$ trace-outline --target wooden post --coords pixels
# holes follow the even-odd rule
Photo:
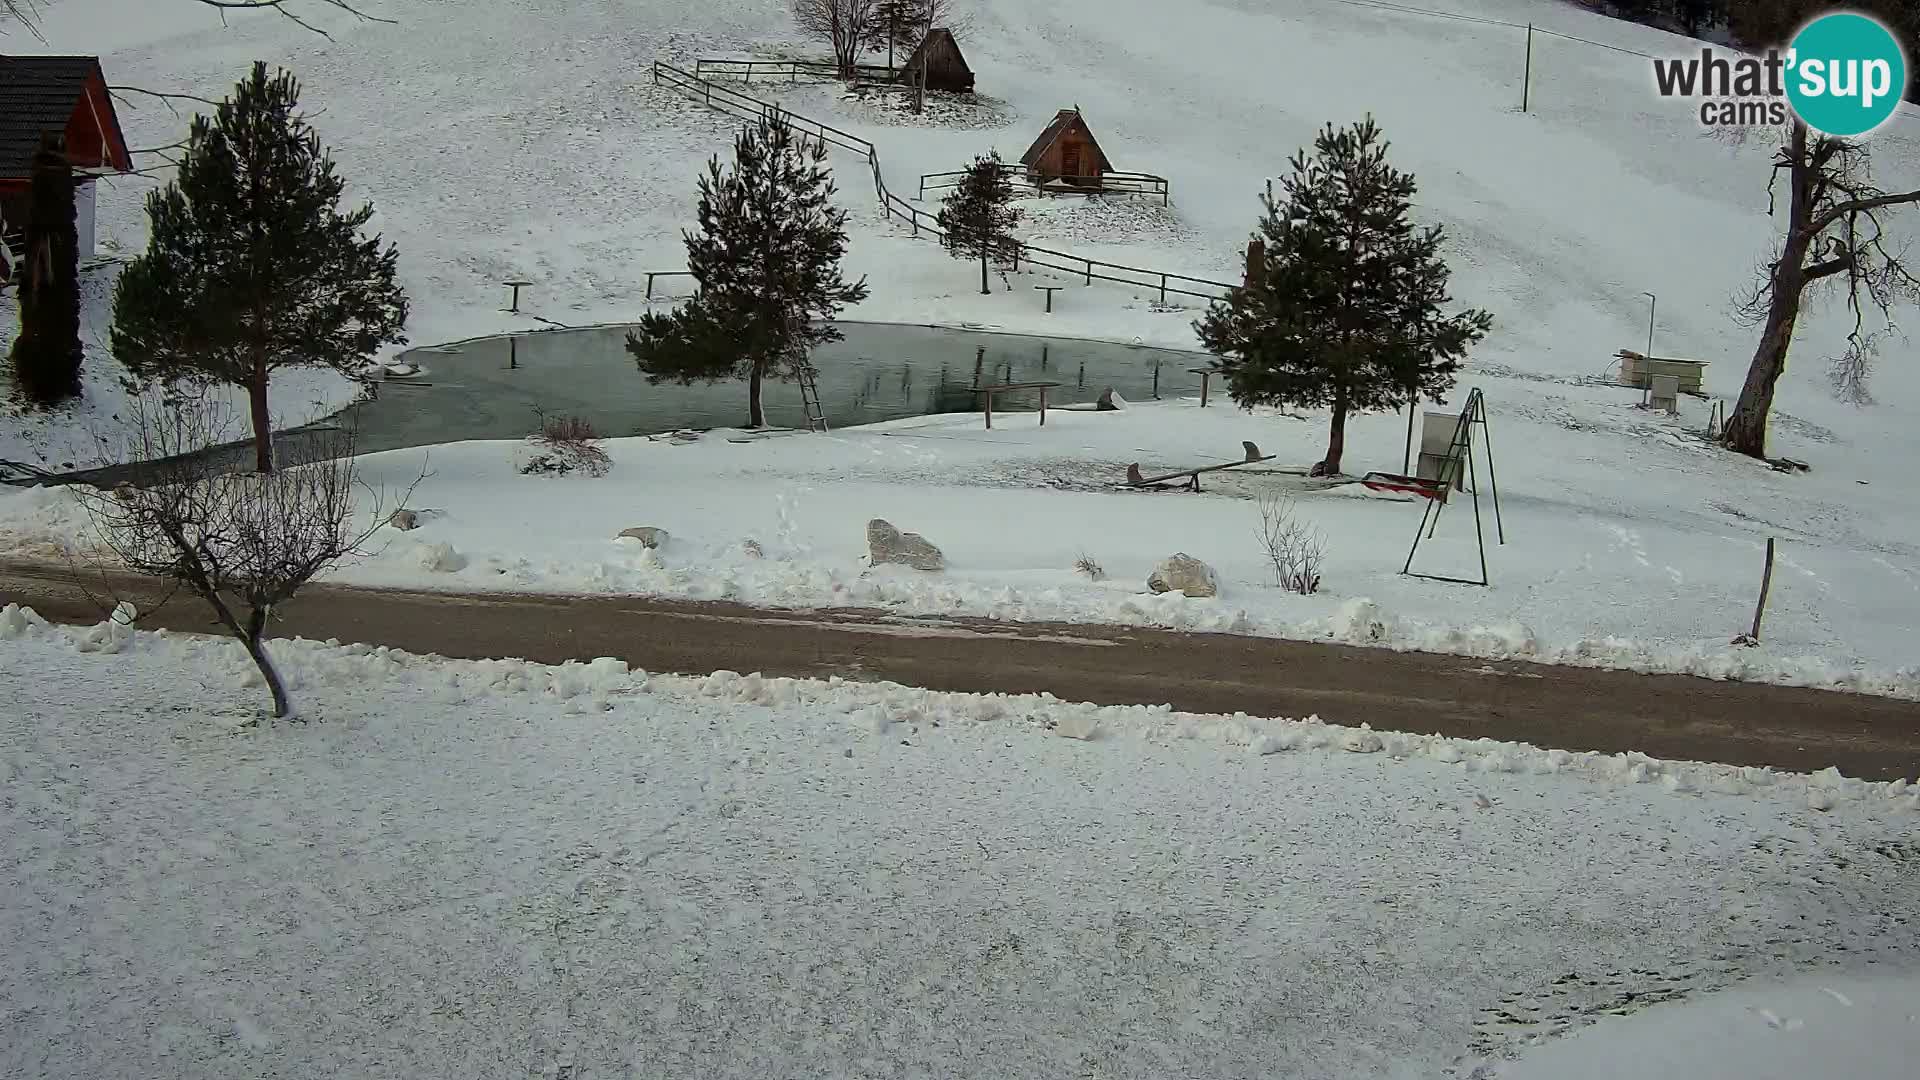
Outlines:
[[[1090,286],[1092,284],[1093,276],[1092,274],[1093,264],[1091,260],[1086,260],[1087,264],[1086,273],[1086,284]]]
[[[1533,24],[1529,23],[1527,29],[1525,72],[1523,78],[1523,99],[1522,110],[1524,114],[1528,111],[1530,102],[1530,89],[1531,59],[1533,35]]]
[[[510,350],[509,357],[509,368],[513,369],[517,368],[517,336],[509,335],[509,346]]]
[[[656,273],[650,271],[647,275],[647,282],[646,299],[651,302],[654,297],[654,284]]]
[[[1648,342],[1646,356],[1650,362],[1654,355],[1655,314],[1657,307],[1657,296],[1650,292],[1642,293],[1650,298]]]
[[[1041,386],[1039,390],[1039,426],[1045,426],[1047,411],[1047,387]]]
[[[1775,538],[1769,537],[1767,541],[1762,583],[1759,598],[1748,639],[1748,644],[1759,644],[1761,626],[1769,591],[1775,556]]]
[[[989,389],[984,391],[985,401],[985,425],[986,429],[991,430],[992,426],[992,421],[993,391]]]
[[[1156,360],[1153,371],[1153,380],[1152,395],[1155,400],[1160,400],[1160,395],[1159,383],[1160,379],[1160,363]]]

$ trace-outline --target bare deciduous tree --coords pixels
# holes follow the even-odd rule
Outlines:
[[[1292,500],[1276,493],[1265,493],[1258,498],[1260,521],[1257,535],[1271,567],[1276,587],[1303,595],[1311,595],[1319,588],[1324,554],[1324,537],[1317,529],[1298,517]]]
[[[832,47],[839,76],[848,79],[855,77],[861,56],[877,39],[884,44],[885,22],[876,18],[881,0],[792,0],[792,12],[798,28],[809,36],[826,41]]]
[[[132,479],[112,489],[77,488],[99,540],[113,559],[129,571],[165,580],[207,602],[221,625],[246,648],[270,690],[275,718],[289,715],[287,690],[264,647],[265,630],[273,612],[322,571],[353,554],[387,521],[382,496],[358,480],[350,430],[321,430],[304,440],[300,464],[263,474],[243,470],[244,461],[223,462],[211,450],[231,427],[231,411],[208,397],[164,399],[153,390],[130,400],[125,410],[126,460],[137,461]],[[367,492],[373,505],[368,527],[354,526],[356,492]],[[397,501],[404,506],[412,486]]]
[[[1824,282],[1844,282],[1844,299],[1855,320],[1846,349],[1831,361],[1830,375],[1843,397],[1863,402],[1875,344],[1893,328],[1890,311],[1897,301],[1920,302],[1920,279],[1910,272],[1902,249],[1890,248],[1883,217],[1894,208],[1920,202],[1920,190],[1890,194],[1871,183],[1868,150],[1864,144],[1813,133],[1795,119],[1774,158],[1769,191],[1771,213],[1778,213],[1777,186],[1783,173],[1787,179],[1786,229],[1774,258],[1760,269],[1760,281],[1741,304],[1740,315],[1763,328],[1738,401],[1723,430],[1722,441],[1729,449],[1758,458],[1765,458],[1767,426],[1777,381],[1784,371],[1796,326],[1810,289]],[[1886,321],[1881,329],[1866,328],[1866,305],[1871,304]]]

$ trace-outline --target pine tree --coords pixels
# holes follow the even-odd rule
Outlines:
[[[138,378],[168,383],[228,384],[247,388],[259,472],[273,470],[268,392],[272,370],[310,365],[350,373],[362,367],[385,344],[402,342],[408,302],[397,280],[397,251],[360,233],[374,213],[370,204],[344,215],[339,208],[344,182],[297,107],[299,85],[289,72],[270,75],[258,62],[211,119],[195,116],[176,180],[147,198],[151,236],[147,252],[128,266],[116,289],[112,340],[115,356]]]
[[[1265,253],[1249,284],[1214,302],[1195,328],[1206,348],[1219,356],[1232,398],[1242,406],[1331,407],[1332,421],[1326,457],[1312,470],[1317,475],[1337,474],[1341,469],[1346,418],[1352,413],[1397,407],[1427,397],[1439,402],[1453,382],[1460,357],[1491,328],[1491,316],[1476,310],[1445,316],[1449,271],[1438,253],[1445,239],[1439,226],[1418,231],[1408,218],[1415,179],[1386,164],[1387,144],[1371,118],[1340,132],[1329,125],[1316,140],[1312,156],[1303,150],[1291,160],[1292,175],[1284,181],[1285,202],[1263,195]]]
[[[815,372],[809,355],[816,346],[843,338],[832,322],[840,308],[867,298],[865,280],[847,285],[838,268],[847,246],[847,212],[832,205],[835,188],[825,164],[826,146],[796,134],[789,123],[775,116],[743,130],[737,138],[732,168],[724,169],[715,157],[699,182],[698,231],[685,232],[689,268],[699,285],[696,294],[672,314],[646,314],[626,346],[650,384],[747,379],[749,386],[749,425],[766,426],[761,392],[765,378],[790,379]]]
[[[951,253],[958,258],[979,258],[981,265],[982,294],[990,293],[990,261],[1005,259],[1017,251],[1017,242],[1011,233],[1023,217],[1021,211],[1011,205],[1014,189],[997,151],[979,158],[967,169],[960,182],[945,198],[936,221],[945,234]]]
[[[12,380],[19,399],[37,407],[52,408],[68,398],[80,396],[83,349],[80,337],[77,228],[73,171],[65,152],[63,136],[44,135],[32,163],[30,219],[26,231],[26,255],[16,272],[19,279],[21,329],[10,355]]]

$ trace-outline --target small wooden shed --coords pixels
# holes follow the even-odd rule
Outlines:
[[[1030,180],[1038,185],[1059,182],[1075,186],[1100,187],[1100,179],[1113,167],[1077,108],[1060,111],[1022,158]]]
[[[902,69],[899,80],[910,85],[917,83],[924,71],[926,89],[945,92],[972,93],[975,87],[975,75],[968,65],[952,32],[947,29],[931,29]]]

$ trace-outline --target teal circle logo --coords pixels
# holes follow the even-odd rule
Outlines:
[[[1787,97],[1801,120],[1814,130],[1831,136],[1850,137],[1869,133],[1891,117],[1907,89],[1907,62],[1901,43],[1887,27],[1872,17],[1854,13],[1836,13],[1818,17],[1804,26],[1792,41],[1788,62]]]

